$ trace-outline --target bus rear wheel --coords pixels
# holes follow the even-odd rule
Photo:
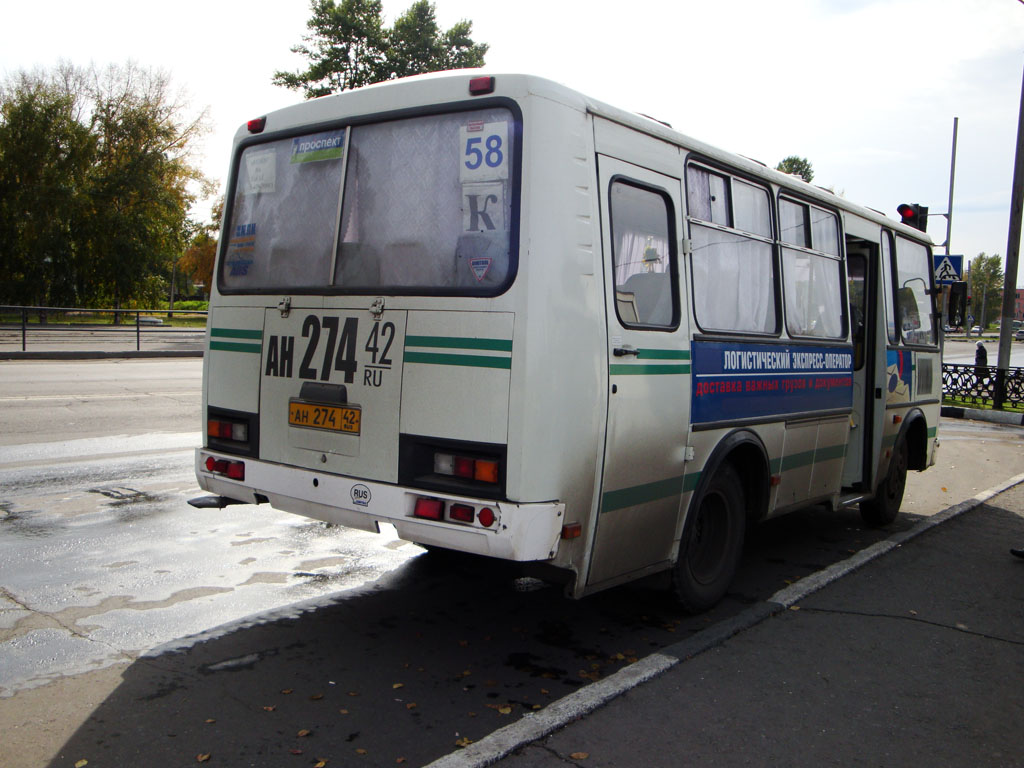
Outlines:
[[[673,571],[673,590],[680,604],[689,612],[698,613],[709,609],[722,599],[733,579],[741,556],[746,525],[745,498],[740,477],[731,464],[724,464],[715,473],[703,494],[689,514],[684,530],[677,561]]]
[[[909,462],[909,449],[905,439],[901,436],[895,444],[886,476],[877,489],[874,498],[860,503],[861,518],[867,525],[875,527],[887,525],[895,520],[899,511],[904,493]]]

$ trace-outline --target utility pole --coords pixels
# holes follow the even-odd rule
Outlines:
[[[954,117],[950,170],[949,193],[946,217],[947,221],[946,228],[946,236],[944,245],[946,257],[950,255],[951,224],[952,223],[954,188],[958,127],[958,117]],[[944,349],[945,329],[949,322],[949,307],[951,286],[945,284],[942,288],[942,316],[943,332],[940,337],[942,341],[942,349]]]
[[[1022,227],[1022,211],[1024,211],[1024,77],[1022,77],[1022,87],[1019,111],[1016,150],[1011,196],[1009,228],[1004,275],[1004,288],[998,359],[997,378],[994,407],[1001,410],[1005,397],[1005,385],[1010,355],[1015,305],[1015,294]]]

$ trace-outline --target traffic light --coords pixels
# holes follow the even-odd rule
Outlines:
[[[918,229],[924,233],[927,229],[928,207],[917,204],[902,204],[898,206],[897,211],[900,214],[902,223]]]
[[[948,314],[950,324],[954,326],[962,326],[967,313],[967,309],[969,305],[969,298],[967,295],[966,282],[962,281],[956,281],[951,284]]]

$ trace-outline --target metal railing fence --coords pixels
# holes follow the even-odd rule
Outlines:
[[[1020,408],[1024,407],[1024,368],[1010,368],[1003,372],[992,366],[983,366],[950,364],[942,363],[943,385],[943,399],[962,403],[991,407]]]
[[[19,344],[22,352],[28,351],[31,341],[34,347],[58,348],[88,346],[124,348],[132,343],[137,351],[142,351],[144,339],[148,345],[158,344],[163,347],[178,347],[202,342],[208,312],[204,310],[132,309],[104,309],[0,305],[0,346],[10,348]]]

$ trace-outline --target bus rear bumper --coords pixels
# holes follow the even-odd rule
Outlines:
[[[200,448],[195,453],[195,470],[198,483],[204,491],[253,504],[266,500],[276,509],[356,529],[378,532],[381,521],[394,525],[400,538],[417,543],[520,562],[550,560],[556,556],[564,518],[564,504],[552,502],[520,504],[463,497],[329,474],[213,452]],[[207,470],[207,459],[244,463],[244,480],[235,480]],[[444,502],[441,520],[425,519],[413,515],[418,499],[438,499]],[[459,522],[448,518],[453,504],[474,509],[473,522]],[[486,527],[482,522],[489,516],[480,514],[485,508],[493,512],[493,523]]]

